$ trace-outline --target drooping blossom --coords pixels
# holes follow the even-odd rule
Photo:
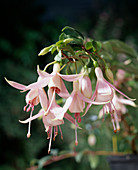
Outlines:
[[[117,113],[116,108],[112,100],[115,94],[115,91],[119,92],[119,93],[125,97],[130,100],[135,100],[130,98],[120,91],[114,86],[105,79],[104,80],[103,74],[100,68],[98,67],[96,67],[95,70],[95,72],[97,79],[96,89],[93,95],[93,99],[98,102],[105,102],[103,101],[109,102],[103,106],[103,113],[108,112],[110,112],[111,116],[112,124],[113,122],[114,132],[115,132],[120,130],[119,121]],[[116,127],[115,125],[116,122]]]
[[[85,106],[85,102],[88,103],[97,105],[100,103],[91,100],[91,99],[88,98],[83,95],[80,90],[82,89],[79,89],[79,81],[77,80],[75,81],[73,81],[73,90],[70,96],[66,101],[63,107],[64,111],[64,114],[69,108],[69,110],[71,113],[75,113],[75,123],[77,120],[80,124],[81,120],[80,113],[83,112]],[[78,144],[77,135],[77,127],[75,124],[75,142],[76,146]],[[103,104],[107,103],[105,102],[101,103]]]
[[[92,88],[91,81],[88,75],[85,75],[79,80],[80,90],[83,96],[85,96],[87,98],[92,99]],[[87,106],[85,112],[82,116],[82,117],[86,115],[84,114],[86,114],[88,110],[91,105],[91,103],[87,103]]]
[[[81,93],[86,97],[90,99],[92,96],[92,88],[91,81],[88,75],[84,75],[80,80],[79,82],[80,88]]]
[[[113,100],[112,101],[115,107],[118,114],[118,115],[125,114],[127,111],[127,109],[125,105],[129,105],[133,107],[137,107],[137,106],[133,101],[125,99],[122,97],[118,97],[115,93]],[[101,109],[99,113],[99,117],[100,119],[103,115],[103,110]]]
[[[103,110],[102,108],[99,113],[99,118],[103,117],[104,120],[104,115],[105,113],[109,113],[111,116],[112,121],[114,129],[114,133],[115,132],[118,130],[119,132],[120,128],[119,124],[118,122],[122,120],[120,118],[121,114],[125,114],[127,111],[127,107],[126,109],[125,105],[129,105],[134,107],[138,107],[137,106],[133,101],[125,99],[121,97],[119,97],[115,94],[112,100],[112,105],[106,106],[108,105],[103,106]],[[114,121],[115,123],[116,121],[116,127],[115,125]]]
[[[38,74],[41,79],[40,82],[38,82],[31,84],[30,85],[26,87],[26,90],[32,89],[37,87],[36,86],[46,87],[48,84],[49,88],[53,88],[55,89],[57,94],[61,97],[64,98],[68,98],[69,96],[69,94],[64,83],[62,79],[63,79],[70,82],[80,79],[81,76],[83,76],[83,72],[82,74],[66,75],[63,75],[59,73],[60,71],[60,65],[61,64],[58,63],[54,64],[53,68],[53,72],[50,74],[46,72],[39,69],[39,66],[37,70],[38,70]]]
[[[47,95],[46,94],[44,89],[38,86],[35,87],[37,88],[30,89],[26,96],[26,106],[24,106],[24,111],[25,111],[29,112],[31,109],[30,117],[31,119],[34,110],[34,106],[38,105],[40,103],[42,108],[44,109],[42,110],[46,110],[48,105]],[[22,91],[26,90],[26,88],[27,86],[17,83],[13,81],[10,81],[5,78],[8,83],[13,87],[20,90],[24,90]],[[29,123],[27,137],[28,139],[31,135],[30,131],[31,125],[31,121],[29,121]],[[37,82],[39,83],[40,80],[39,77]]]
[[[37,117],[42,117],[45,128],[48,136],[49,142],[49,147],[48,152],[49,154],[51,149],[52,135],[53,131],[54,131],[54,135],[53,139],[55,140],[56,135],[57,137],[58,132],[58,128],[59,126],[59,130],[61,134],[61,138],[63,138],[62,130],[61,129],[60,125],[64,124],[64,122],[63,118],[65,118],[71,122],[71,123],[76,124],[74,119],[68,114],[63,112],[63,108],[56,103],[55,96],[55,90],[51,89],[49,89],[48,94],[49,100],[49,104],[50,104],[52,99],[53,101],[51,107],[48,107],[49,109],[47,114],[45,116],[45,110],[41,109],[38,114],[35,115],[30,118],[27,119],[23,121],[19,121],[22,123],[27,123],[33,120],[39,118]],[[78,125],[77,126],[78,128]]]

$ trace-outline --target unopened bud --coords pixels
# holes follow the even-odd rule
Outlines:
[[[105,71],[105,73],[108,79],[113,83],[114,79],[113,74],[111,70],[112,69],[106,68]]]
[[[71,38],[67,38],[66,40],[65,38],[63,42],[66,43],[66,44],[71,42],[72,41],[74,40]]]
[[[92,134],[90,135],[89,135],[88,139],[88,143],[91,147],[92,146],[96,144],[96,136]]]

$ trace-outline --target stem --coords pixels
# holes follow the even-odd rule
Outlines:
[[[46,65],[43,71],[47,71],[45,70],[51,65],[56,63],[58,61],[54,61]]]
[[[66,65],[69,64],[69,61],[61,67],[60,72],[63,68],[64,70],[64,67],[68,66]]]
[[[103,62],[105,66],[106,68],[107,66],[107,65],[104,59],[97,53],[96,54]]]
[[[86,51],[89,55],[92,61],[95,62],[96,62],[91,55],[92,53],[87,50],[83,45],[82,48],[82,49]]]
[[[69,60],[70,62],[74,62],[72,58],[68,57],[65,53],[64,54],[62,49],[61,51],[63,56]]]
[[[112,138],[113,148],[113,152],[117,152],[118,151],[117,146],[117,136],[113,136]]]
[[[43,166],[46,166],[55,162],[69,158],[77,157],[76,156],[80,153],[74,152],[70,152],[72,153],[69,153],[57,156],[53,156],[48,160],[45,162]],[[126,154],[130,154],[127,152],[128,153],[120,152],[116,152],[116,153],[109,151],[96,151],[84,150],[83,153],[83,155],[102,155],[104,156],[109,155],[113,155],[122,156]],[[33,166],[29,168],[26,169],[29,170],[37,170],[38,166]]]

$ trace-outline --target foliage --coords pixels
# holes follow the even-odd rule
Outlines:
[[[5,19],[5,27],[10,28],[7,34],[6,30],[1,32],[0,44],[1,56],[0,68],[1,72],[0,83],[1,84],[0,91],[1,100],[0,109],[1,120],[0,127],[1,136],[0,138],[1,148],[0,150],[2,154],[1,157],[0,169],[24,169],[30,166],[30,161],[34,158],[41,158],[47,154],[47,144],[45,137],[44,129],[40,121],[33,122],[33,135],[31,139],[27,140],[25,136],[25,127],[18,123],[18,119],[28,117],[22,110],[24,94],[20,95],[17,91],[9,87],[4,80],[5,76],[14,80],[21,80],[21,83],[28,84],[26,83],[36,81],[36,74],[34,73],[37,63],[43,67],[49,62],[52,61],[54,55],[58,53],[57,46],[61,46],[63,43],[56,44],[56,48],[54,47],[52,51],[52,58],[49,52],[46,56],[38,57],[37,55],[40,49],[56,41],[59,34],[59,30],[64,26],[64,22],[54,21],[43,24],[37,21],[39,15],[36,11],[32,12],[33,16],[27,14],[27,16],[23,18],[24,12],[24,7],[23,10],[20,14],[20,20],[18,20],[18,15],[12,17],[11,22],[7,22],[10,15],[6,15],[7,19]],[[127,48],[134,46],[136,50],[137,38],[136,40],[137,31],[133,31],[133,27],[129,27],[129,31],[127,31],[127,26],[118,28],[116,24],[111,23],[114,21],[116,23],[120,21],[111,17],[115,14],[112,14],[107,21],[101,19],[101,15],[99,20],[92,16],[88,22],[85,17],[84,23],[81,17],[81,23],[75,23],[76,27],[87,35],[86,31],[91,34],[92,39],[88,41],[86,48],[88,51],[90,49],[94,51],[95,47],[92,42],[97,39],[99,40],[95,42],[101,43],[101,40],[110,38],[114,39],[118,38],[122,39],[128,43]],[[87,148],[90,150],[103,150],[112,151],[112,138],[113,134],[111,126],[109,117],[107,116],[106,120],[102,124],[101,120],[96,119],[98,116],[96,111],[101,109],[97,107],[93,109],[93,112],[88,113],[85,121],[86,125],[83,130],[79,130],[79,145],[76,149],[79,153]],[[137,98],[137,86],[137,78],[138,78],[136,65],[135,52],[129,51],[121,44],[123,47],[123,53],[125,52],[125,59],[123,54],[114,55],[113,44],[116,40],[114,40],[109,46],[108,41],[102,42],[102,49],[104,45],[104,51],[102,54],[108,62],[114,65],[107,65],[112,69],[115,77],[115,70],[118,68],[126,69],[128,76],[133,78],[128,82],[122,82],[121,89],[126,93],[128,88],[133,90],[128,93],[133,97]],[[59,168],[68,164],[68,169],[90,169],[90,166],[86,157],[79,154],[81,162],[79,164],[72,158],[48,166],[49,169],[62,169]],[[72,132],[68,136],[68,127],[63,130],[64,136],[64,141],[62,141],[58,138],[53,145],[53,148],[59,148],[59,154],[61,150],[74,150],[74,146],[72,142],[74,138],[74,133]],[[118,143],[118,151],[126,151],[131,149],[127,142],[133,140],[133,135],[126,136],[124,124],[122,125],[120,133],[116,134]],[[128,113],[124,115],[130,127],[130,131],[136,135],[138,127],[137,122],[138,118],[137,113],[138,111],[128,106]],[[97,141],[94,146],[89,146],[87,139],[91,134],[96,136]],[[102,167],[108,167],[104,157],[99,156],[100,162],[97,168],[102,169]],[[76,31],[73,36],[73,38],[77,36],[76,42],[81,44],[81,36]],[[73,49],[77,49],[80,47],[75,47],[73,43],[66,40],[66,45],[71,44]],[[119,37],[115,32],[116,29],[124,32]],[[19,3],[14,6],[19,8],[11,8],[11,9],[21,11],[19,7]],[[67,69],[66,73],[71,74],[72,70],[71,66]],[[121,64],[122,61],[128,61],[128,66]],[[78,51],[75,56],[80,56],[82,51]],[[32,11],[32,6],[26,5],[30,11]],[[87,66],[90,67],[94,64],[90,61]],[[116,64],[113,60],[116,59],[121,62]],[[128,21],[126,17],[125,23],[130,23]],[[51,71],[51,66],[46,70]],[[117,40],[118,46],[121,42]],[[25,3],[20,6],[21,7],[25,6]],[[93,23],[90,25],[92,19],[93,17]],[[95,117],[96,122],[92,121]],[[136,139],[136,147],[138,145]],[[7,6],[6,1],[5,2],[5,6]],[[105,24],[101,25],[103,21]],[[32,17],[33,19],[33,25],[32,22]],[[96,22],[94,23],[95,18]]]

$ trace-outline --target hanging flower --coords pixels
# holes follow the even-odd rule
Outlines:
[[[100,68],[98,67],[96,67],[95,72],[97,79],[96,89],[93,96],[93,99],[98,102],[102,102],[107,101],[108,103],[103,106],[103,116],[104,114],[104,113],[109,112],[111,115],[112,122],[113,124],[114,132],[119,131],[120,129],[118,116],[115,105],[114,104],[112,100],[115,95],[115,90],[125,97],[129,99],[130,100],[134,100],[136,99],[131,99],[123,93],[116,88],[116,87],[111,84],[106,80],[104,79],[103,74]],[[116,127],[115,125],[116,122]],[[104,116],[103,117],[104,119]]]
[[[53,72],[50,74],[49,74],[46,72],[39,69],[39,66],[37,70],[38,72],[38,74],[41,79],[40,82],[32,83],[31,85],[27,86],[25,90],[27,90],[31,89],[36,88],[36,86],[46,87],[48,84],[49,88],[53,88],[55,89],[57,94],[61,97],[64,98],[68,98],[69,96],[69,94],[64,83],[62,79],[63,79],[70,82],[80,79],[83,75],[83,73],[81,74],[67,75],[63,75],[59,73],[60,69],[60,65],[61,64],[58,63],[54,64],[53,68]]]
[[[63,138],[62,131],[60,125],[64,124],[64,122],[63,118],[65,118],[78,127],[78,125],[76,124],[74,119],[68,114],[63,112],[63,108],[56,103],[55,96],[55,90],[51,89],[49,89],[48,93],[49,101],[50,104],[52,99],[53,101],[51,107],[48,107],[49,109],[47,114],[45,116],[45,110],[43,109],[40,110],[39,113],[23,121],[20,121],[20,123],[27,123],[32,121],[33,120],[39,118],[37,117],[41,117],[43,118],[43,122],[48,136],[49,142],[49,146],[48,153],[50,153],[51,147],[52,137],[53,127],[54,129],[54,140],[58,133],[58,127],[56,126],[59,126],[59,129],[61,134],[61,138]]]
[[[85,102],[88,103],[97,105],[100,103],[91,100],[91,99],[88,98],[84,96],[81,92],[79,88],[79,81],[77,80],[75,81],[73,81],[73,90],[70,96],[66,101],[63,107],[64,113],[69,109],[69,110],[71,113],[75,113],[75,123],[78,119],[79,124],[81,121],[80,112],[83,112],[85,106]],[[76,146],[78,144],[77,137],[77,127],[75,126],[75,142]],[[101,103],[103,104],[107,103],[105,102]]]
[[[42,108],[44,109],[42,110],[46,110],[48,106],[48,103],[47,96],[44,89],[38,86],[35,87],[37,88],[29,89],[31,90],[27,93],[26,98],[26,106],[24,106],[24,111],[30,112],[29,111],[31,110],[30,117],[31,119],[34,110],[34,106],[38,105],[40,103]],[[17,83],[13,81],[10,81],[5,78],[8,83],[15,88],[20,90],[24,90],[22,91],[26,90],[26,88],[27,86]],[[31,125],[31,121],[29,121],[28,131],[27,136],[27,138],[30,138],[31,134],[30,131]],[[40,81],[39,77],[38,79],[38,83]]]

